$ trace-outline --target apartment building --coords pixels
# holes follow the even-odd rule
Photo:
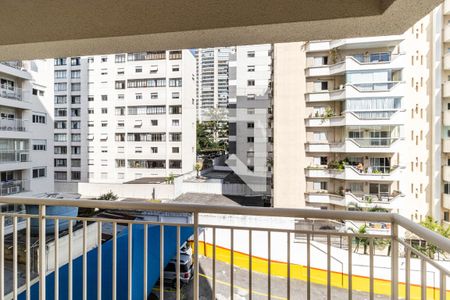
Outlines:
[[[229,92],[229,65],[230,57],[235,51],[235,47],[225,47],[221,48],[204,48],[196,49],[197,71],[197,119],[200,121],[207,121],[211,119],[211,113],[215,110],[220,110],[225,111],[228,106]]]
[[[55,59],[55,78],[59,78],[55,84],[55,147],[55,180],[59,182],[123,183],[144,177],[165,177],[171,174],[177,175],[192,171],[195,163],[195,151],[196,135],[195,131],[196,111],[195,107],[196,87],[196,61],[190,50],[165,51],[104,55]]]
[[[45,192],[52,192],[54,188],[52,155],[53,143],[52,129],[53,123],[53,106],[52,97],[53,91],[52,87],[51,66],[47,60],[38,60],[22,62],[0,62],[0,196],[7,196],[22,193],[33,194]]]
[[[415,221],[421,221],[428,214],[440,219],[440,179],[435,178],[440,170],[440,155],[436,153],[435,140],[439,144],[440,132],[434,124],[440,120],[440,97],[434,90],[439,88],[440,82],[433,72],[441,60],[437,54],[441,43],[436,37],[436,15],[430,14],[402,35],[282,44],[274,45],[274,133],[276,138],[274,144],[274,207],[308,207],[338,210],[364,210],[382,208],[399,213]]]
[[[229,150],[230,156],[229,165],[240,178],[251,187],[254,193],[266,196],[270,202],[272,177],[271,169],[272,147],[271,111],[272,107],[272,45],[267,44],[263,45],[237,46],[235,53],[231,55],[230,64],[229,127]]]

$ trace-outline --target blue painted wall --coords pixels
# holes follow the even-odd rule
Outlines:
[[[147,295],[143,295],[143,273],[144,267],[143,262],[144,252],[143,254],[144,225],[133,225],[132,232],[133,239],[132,244],[132,254],[133,258],[132,265],[132,298],[141,300],[147,299]],[[128,229],[121,231],[117,238],[117,300],[127,299],[128,285],[127,277],[128,275]],[[160,244],[160,226],[148,225],[148,279],[147,284],[149,293],[159,278]],[[102,244],[102,299],[108,300],[112,299],[112,239]],[[97,248],[88,252],[87,259],[87,291],[88,299],[97,299]],[[164,263],[166,266],[170,259],[176,255],[176,227],[170,226],[164,226]],[[82,299],[82,255],[73,261],[73,300]],[[68,265],[66,264],[59,268],[59,299],[63,300],[68,298]],[[46,277],[46,299],[50,300],[54,300],[54,274],[52,273]],[[193,229],[189,227],[181,227],[180,234],[181,243],[187,240],[193,233]],[[39,288],[39,284],[37,283],[31,287],[31,299],[38,299]],[[19,300],[25,300],[26,296],[25,292],[19,295]]]

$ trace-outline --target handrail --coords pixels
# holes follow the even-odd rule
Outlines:
[[[312,219],[334,219],[359,221],[390,222],[401,226],[446,252],[450,252],[450,240],[436,233],[397,214],[391,213],[344,211],[329,211],[309,209],[299,209],[279,208],[228,206],[230,207],[193,204],[163,203],[149,203],[122,201],[86,200],[60,199],[47,199],[15,197],[0,197],[0,203],[31,205],[62,206],[67,206],[89,208],[114,209],[157,211],[173,212],[196,213],[227,214],[262,216],[285,217]]]

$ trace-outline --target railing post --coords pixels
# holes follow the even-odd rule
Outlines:
[[[398,225],[392,221],[391,224],[391,299],[393,300],[398,299],[398,254],[399,250],[398,247],[399,247],[397,239],[398,237]]]
[[[46,253],[46,222],[45,218],[46,210],[46,205],[40,205],[39,208],[39,300],[46,300],[46,263],[45,259]]]
[[[194,264],[194,295],[193,300],[198,300],[199,298],[199,248],[198,223],[198,212],[194,212]]]

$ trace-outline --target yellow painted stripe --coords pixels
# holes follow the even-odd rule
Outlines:
[[[368,277],[356,275],[352,275],[352,286],[354,291],[370,292],[370,282]],[[390,296],[391,286],[390,280],[374,278],[374,293],[379,294]],[[336,272],[331,272],[331,286],[346,289],[348,288],[348,274]],[[311,268],[310,273],[310,282],[318,284],[327,285],[327,271],[323,269]],[[307,281],[307,267],[302,265],[290,263],[291,278],[304,281]],[[252,256],[252,271],[268,275],[268,259]],[[287,263],[271,260],[271,276],[287,277]],[[234,251],[234,266],[248,270],[249,266],[249,255],[245,253]],[[216,246],[216,260],[230,264],[231,253],[230,249],[218,246]],[[211,258],[213,253],[213,245],[199,240],[199,254]],[[421,299],[421,289],[420,285],[410,285],[411,299]],[[439,288],[427,287],[427,299],[439,299]],[[405,297],[405,282],[399,283],[399,297]],[[447,299],[450,299],[450,291],[447,289]]]

